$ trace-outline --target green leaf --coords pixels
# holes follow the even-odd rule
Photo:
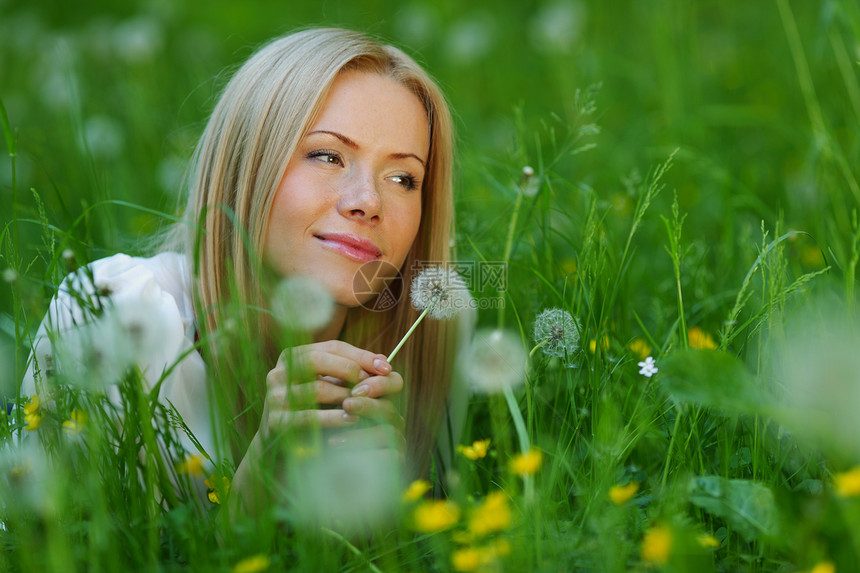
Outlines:
[[[753,413],[759,411],[763,405],[768,403],[766,393],[757,385],[755,380],[743,364],[734,356],[722,351],[690,349],[676,352],[665,358],[660,366],[660,382],[669,394],[679,402],[717,408],[733,413]]]
[[[689,487],[689,501],[695,505],[722,519],[748,541],[763,537],[777,537],[779,530],[779,515],[771,489],[760,483],[741,479],[731,480],[716,476],[702,476],[692,478]]]

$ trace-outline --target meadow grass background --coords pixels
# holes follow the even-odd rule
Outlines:
[[[860,570],[860,506],[848,472],[860,462],[858,331],[854,322],[860,158],[860,8],[854,0],[722,2],[640,1],[460,2],[86,2],[0,0],[0,95],[11,127],[0,168],[2,267],[13,270],[0,292],[4,393],[14,399],[28,351],[26,344],[66,268],[59,254],[70,247],[79,261],[137,250],[176,208],[184,166],[228,72],[265,40],[303,25],[343,25],[376,34],[404,48],[430,70],[449,97],[458,122],[456,248],[461,259],[509,262],[505,311],[481,313],[480,325],[514,330],[531,350],[531,324],[542,308],[565,307],[581,324],[581,351],[566,363],[534,353],[527,386],[515,393],[532,443],[544,454],[531,486],[507,467],[519,444],[504,398],[473,396],[463,442],[491,438],[489,457],[460,461],[459,484],[450,491],[463,516],[444,532],[414,532],[412,506],[404,507],[402,526],[360,541],[301,530],[285,536],[274,518],[218,532],[217,509],[201,517],[179,499],[168,505],[122,502],[145,494],[139,480],[108,473],[59,447],[56,456],[76,469],[53,485],[50,516],[27,506],[28,498],[4,498],[3,564],[11,569],[112,570],[121,565],[143,570],[251,568],[441,570],[474,564],[454,557],[478,547],[480,569],[621,571],[650,569],[782,571]],[[475,536],[470,520],[492,491],[504,491],[514,516],[492,533]],[[616,504],[608,495],[612,486],[638,484],[634,497]],[[652,354],[660,371],[651,379],[637,374],[644,354]],[[118,453],[92,440],[105,461]],[[522,183],[526,164],[536,175]],[[22,421],[12,417],[4,435]]]

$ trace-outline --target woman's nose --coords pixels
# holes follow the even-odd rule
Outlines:
[[[372,224],[378,224],[382,219],[382,202],[374,177],[369,174],[356,174],[345,182],[344,189],[338,203],[338,209],[341,214],[348,218]]]

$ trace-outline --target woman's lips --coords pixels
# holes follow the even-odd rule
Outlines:
[[[357,262],[365,263],[378,259],[382,253],[380,249],[372,242],[368,240],[354,235],[333,233],[332,234],[314,235],[321,242],[324,247],[331,249]]]

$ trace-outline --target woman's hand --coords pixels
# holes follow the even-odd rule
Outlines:
[[[237,468],[231,489],[231,507],[254,514],[272,503],[272,493],[258,480],[278,462],[271,457],[277,450],[277,438],[287,432],[318,427],[326,430],[324,435],[332,452],[346,450],[349,455],[358,450],[370,450],[361,458],[375,467],[396,467],[402,464],[405,450],[404,421],[391,398],[403,390],[403,378],[393,371],[383,355],[371,353],[341,341],[328,341],[295,347],[284,351],[275,367],[267,374],[267,394],[259,429]]]
[[[399,393],[403,387],[403,378],[391,369],[384,356],[363,350],[341,341],[334,340],[295,347],[284,351],[267,377],[267,394],[259,432],[263,440],[289,429],[307,427],[314,425],[325,429],[350,431],[329,432],[329,444],[333,446],[384,448],[393,446],[401,451],[406,442],[403,437],[404,421],[393,402],[388,398]],[[363,419],[379,422],[371,427],[355,429],[356,424]]]

